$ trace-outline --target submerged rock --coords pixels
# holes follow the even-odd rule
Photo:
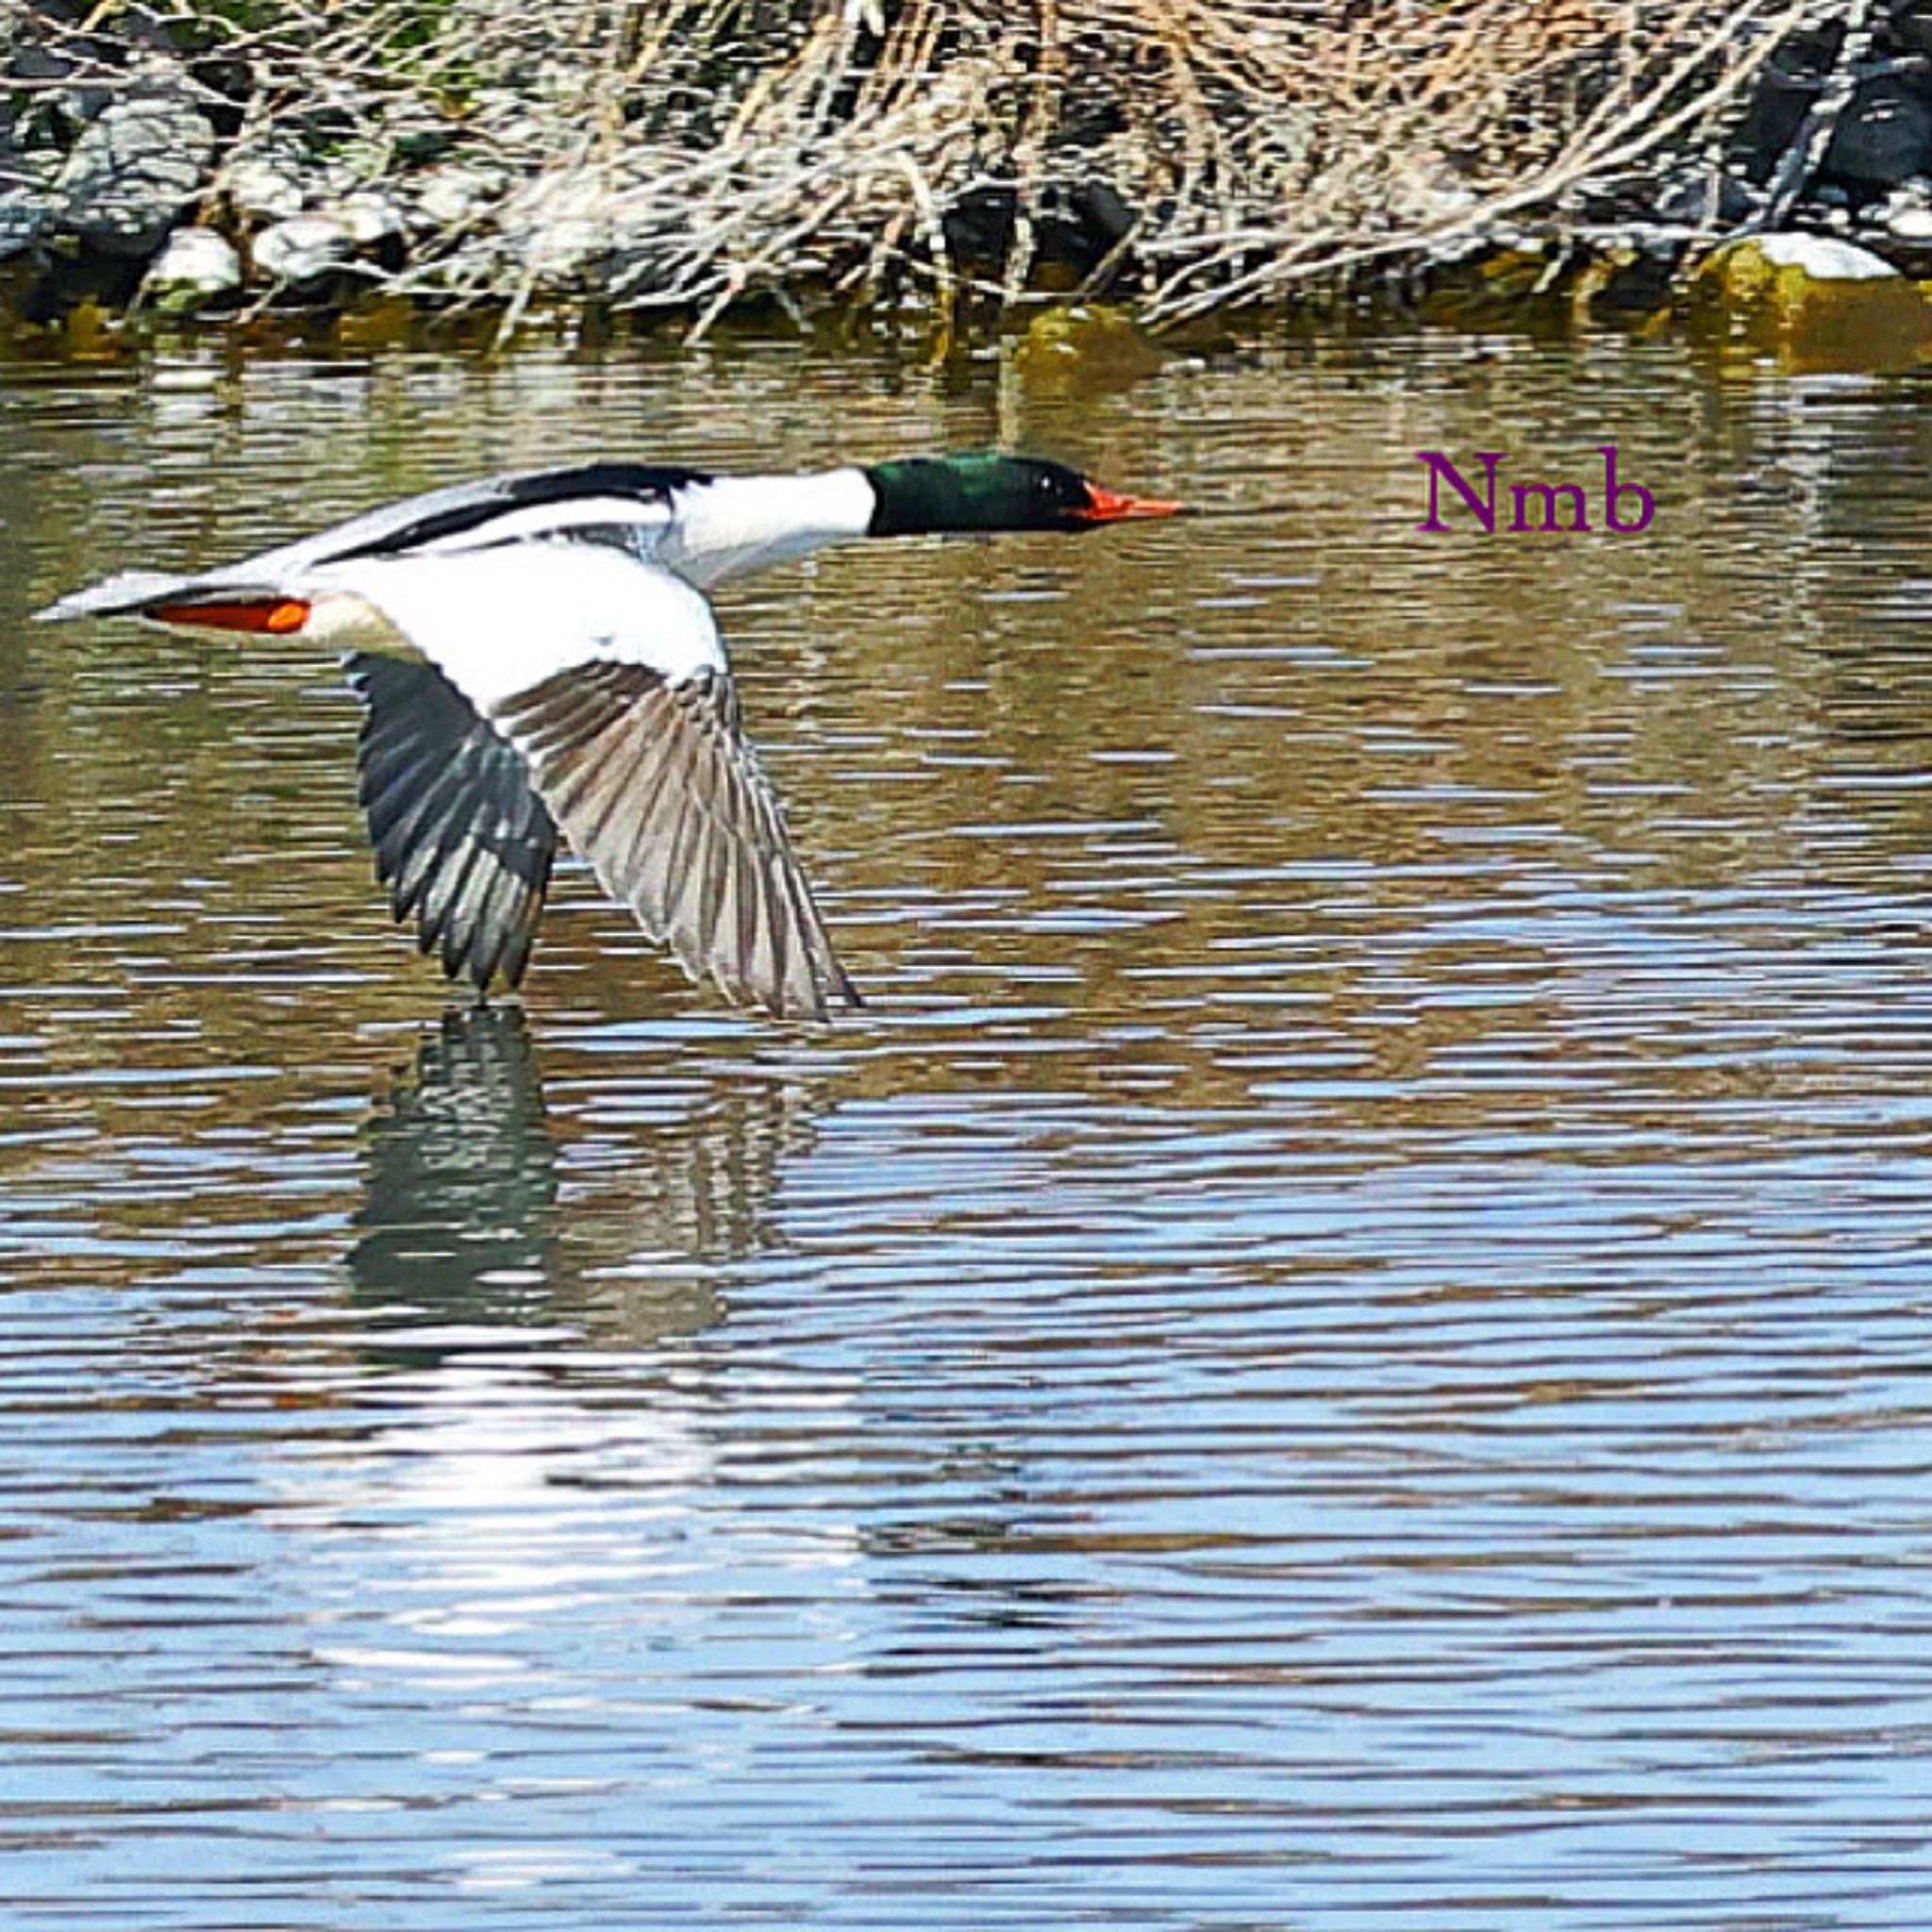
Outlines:
[[[1596,321],[1625,325],[1648,323],[1667,317],[1672,306],[1674,275],[1684,248],[1680,242],[1639,237],[1599,250],[1576,280],[1571,295],[1578,309]]]
[[[1793,366],[1835,369],[1883,369],[1909,367],[1932,349],[1932,308],[1917,286],[1878,256],[1844,241],[1800,233],[1776,233],[1741,240],[1718,250],[1698,271],[1691,292],[1692,319],[1775,352]]]
[[[82,132],[58,178],[59,225],[103,254],[136,258],[152,255],[201,192],[214,148],[214,130],[208,118],[182,94],[163,90],[112,103]]]
[[[244,275],[239,252],[224,236],[209,228],[191,227],[174,232],[143,278],[143,294],[151,306],[164,313],[191,313],[239,291]]]
[[[1047,308],[1033,319],[1013,355],[1014,366],[1028,381],[1114,384],[1133,382],[1164,367],[1167,357],[1123,310],[1096,304],[1078,304]]]
[[[1432,265],[1418,309],[1427,322],[1466,328],[1486,328],[1507,322],[1544,328],[1558,325],[1565,310],[1556,297],[1567,295],[1570,263],[1531,236],[1512,235],[1498,241],[1472,236],[1458,257]]]

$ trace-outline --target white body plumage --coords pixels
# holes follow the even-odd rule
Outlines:
[[[360,558],[290,575],[275,588],[314,607],[303,633],[344,648],[395,650],[395,641],[432,662],[473,705],[488,715],[516,694],[582,663],[610,661],[641,665],[674,682],[726,669],[725,655],[708,602],[689,582],[615,548],[544,538],[487,548],[395,558]]]
[[[971,530],[1081,529],[1097,523],[1174,514],[1181,506],[1114,495],[1061,464],[987,452],[789,476],[714,477],[685,468],[610,461],[505,475],[417,495],[210,573],[180,575],[131,571],[59,600],[43,618],[136,613],[168,625],[301,635],[345,650],[349,679],[367,708],[359,752],[361,804],[397,919],[414,918],[421,945],[486,991],[494,977],[517,985],[540,918],[559,831],[585,856],[606,888],[693,974],[776,1013],[819,1017],[857,1000],[791,848],[774,799],[742,731],[723,645],[705,590],[844,538]]]

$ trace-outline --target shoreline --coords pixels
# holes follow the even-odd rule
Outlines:
[[[1932,316],[1914,278],[1932,275],[1932,6],[1688,1],[1644,13],[1592,1],[1539,13],[1490,0],[1425,12],[1369,0],[1314,23],[1241,3],[1195,10],[1049,0],[1015,13],[977,0],[793,0],[760,9],[761,30],[723,39],[717,8],[680,0],[614,25],[573,0],[541,29],[499,0],[441,0],[401,12],[362,0],[314,14],[294,0],[196,1],[175,15],[33,0],[0,40],[0,310],[15,341],[139,338],[158,326],[302,328],[320,316],[373,339],[451,324],[500,346],[532,324],[702,336],[728,317],[915,338],[941,351],[1098,306],[1117,325],[1181,342],[1257,319],[1411,312],[1453,321],[1554,303],[1595,324],[1646,327],[1674,317],[1790,343],[1841,334],[1846,366],[1913,362],[1932,345]],[[1860,289],[1850,327],[1790,325],[1843,286]]]

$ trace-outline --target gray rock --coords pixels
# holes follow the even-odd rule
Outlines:
[[[345,195],[333,211],[334,217],[344,225],[358,248],[374,249],[404,234],[405,221],[402,208],[394,198],[377,189],[359,190]]]
[[[76,72],[76,63],[32,36],[22,31],[7,49],[7,79],[32,84],[33,92],[24,101],[16,96],[15,110],[42,123],[55,118],[77,128],[94,120],[112,100],[111,92],[100,86],[57,86]],[[0,14],[0,25],[22,19],[22,9],[17,7]]]
[[[236,158],[224,172],[223,188],[235,211],[251,225],[284,221],[300,213],[306,201],[299,158],[291,151],[275,149]]]
[[[422,177],[417,191],[415,212],[419,225],[433,231],[463,226],[476,219],[501,192],[502,181],[478,170],[453,164],[430,170]]]
[[[617,243],[617,219],[622,207],[597,175],[588,173],[541,177],[512,198],[501,212],[500,224],[525,274],[538,287],[571,288],[593,279],[596,266],[610,256]]]
[[[1902,183],[1881,200],[1867,205],[1859,213],[1859,225],[1876,235],[1919,247],[1932,241],[1932,183],[1919,175]]]
[[[1818,100],[1824,82],[1836,63],[1843,29],[1838,22],[1800,24],[1777,44],[1751,90],[1748,108],[1725,145],[1725,172],[1740,175],[1755,188],[1768,186],[1779,163],[1804,126],[1806,115]]]
[[[54,168],[42,155],[19,153],[6,139],[0,137],[0,260],[31,247],[52,225],[59,203],[50,190]]]
[[[1900,52],[1922,55],[1932,53],[1932,0],[1893,0],[1889,24],[1893,43]]]
[[[1750,238],[1733,247],[1754,249],[1774,268],[1794,268],[1813,281],[1876,281],[1899,278],[1897,271],[1881,258],[1853,243],[1801,232],[1779,231]]]
[[[346,224],[333,215],[302,215],[270,225],[253,239],[252,251],[255,266],[261,274],[296,289],[328,279],[353,258],[355,247],[354,238]]]
[[[133,95],[111,104],[82,133],[58,175],[59,225],[104,254],[136,259],[154,254],[203,187],[214,147],[214,131],[208,120],[185,96],[166,90]]]
[[[207,306],[242,287],[242,265],[238,252],[226,239],[210,228],[192,227],[175,230],[148,270],[142,285],[144,300],[163,313],[187,313]]]
[[[1840,120],[1824,156],[1821,172],[1838,181],[1864,188],[1889,188],[1932,164],[1932,109],[1896,75],[1885,75],[1864,83]]]
[[[1753,216],[1764,197],[1738,175],[1716,172],[1707,165],[1679,170],[1666,176],[1657,195],[1655,214],[1663,223],[1727,228],[1739,225]]]
[[[27,250],[52,226],[58,205],[55,196],[42,189],[24,185],[0,187],[0,260]]]

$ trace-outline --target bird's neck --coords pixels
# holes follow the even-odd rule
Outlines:
[[[700,589],[805,555],[828,543],[862,536],[870,529],[877,499],[864,471],[850,467],[806,475],[719,477],[688,486],[675,494],[675,515],[658,550],[658,559]]]

